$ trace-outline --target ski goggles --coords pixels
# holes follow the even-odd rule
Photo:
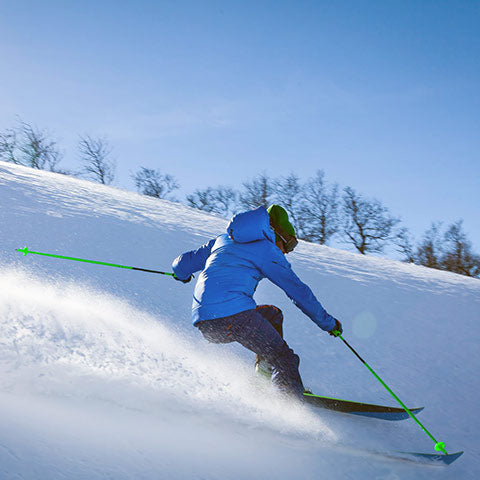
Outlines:
[[[297,245],[298,241],[295,236],[288,233],[276,223],[270,220],[270,225],[273,230],[278,237],[282,240],[284,247],[286,253],[292,252]]]

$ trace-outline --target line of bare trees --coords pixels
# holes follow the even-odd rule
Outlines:
[[[227,218],[241,211],[275,203],[283,205],[288,211],[299,238],[311,242],[327,245],[334,240],[349,245],[362,254],[383,252],[387,246],[394,246],[405,261],[473,277],[480,277],[480,256],[472,251],[472,246],[463,229],[463,221],[459,220],[442,230],[442,223],[433,223],[420,241],[416,244],[407,228],[401,226],[401,219],[395,216],[378,200],[365,197],[349,186],[340,191],[338,184],[327,183],[323,170],[318,170],[314,176],[303,182],[295,173],[280,178],[270,178],[265,172],[243,183],[240,190],[223,185],[198,189],[186,196],[185,203],[189,206]],[[81,168],[75,172],[60,169],[58,165],[63,156],[49,133],[20,120],[17,126],[0,133],[0,160],[60,173],[86,177],[103,184],[111,184],[115,177],[115,161],[112,157],[112,149],[105,137],[79,136],[77,152]],[[131,176],[139,193],[158,198],[178,201],[172,194],[179,189],[179,183],[173,176],[151,168],[142,167]]]
[[[304,182],[294,173],[278,178],[270,178],[265,172],[243,183],[240,190],[224,185],[196,190],[186,196],[186,203],[191,207],[228,218],[240,211],[277,203],[285,207],[300,239],[324,245],[329,244],[333,239],[352,246],[361,254],[384,252],[385,247],[393,245],[402,256],[404,261],[474,277],[480,277],[480,256],[473,252],[471,244],[463,230],[463,221],[459,220],[448,226],[442,234],[442,223],[435,223],[426,231],[422,240],[416,245],[408,229],[401,226],[401,219],[393,215],[379,200],[367,198],[348,186],[340,192],[338,184],[328,184],[323,170],[318,170],[313,177]],[[172,191],[180,187],[172,176],[163,174],[159,171],[143,168],[134,176],[138,192],[160,198],[168,198]]]
[[[105,184],[111,184],[115,177],[115,161],[112,157],[112,149],[106,137],[93,137],[89,135],[79,136],[77,147],[77,155],[81,168],[75,171],[62,169],[59,165],[64,155],[59,149],[57,141],[52,139],[52,135],[47,130],[43,130],[19,119],[16,125],[0,133],[0,160],[9,162],[37,169],[48,170],[53,172],[83,177]]]

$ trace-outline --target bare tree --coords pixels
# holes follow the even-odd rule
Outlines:
[[[299,238],[304,238],[303,233],[304,230],[303,225],[304,217],[302,216],[302,212],[305,203],[304,194],[304,190],[299,178],[296,174],[292,172],[288,176],[272,181],[274,192],[273,191],[274,201],[282,206],[288,212],[290,221],[292,223]]]
[[[265,172],[264,172],[251,181],[242,183],[244,189],[240,194],[240,199],[239,199],[241,207],[245,209],[253,209],[261,206],[268,207],[271,199],[274,193],[274,182],[269,178]]]
[[[8,130],[0,135],[0,156],[3,160],[38,169],[48,169],[56,172],[56,168],[61,159],[61,155],[58,149],[55,141],[50,138],[47,132],[20,120],[18,127]]]
[[[432,268],[441,269],[441,258],[443,254],[442,249],[440,234],[441,223],[435,222],[431,225],[430,229],[425,232],[422,242],[417,246],[415,257],[415,263],[421,265]]]
[[[171,192],[179,188],[179,184],[174,177],[168,174],[163,174],[158,170],[141,167],[141,169],[133,176],[137,189],[140,193],[162,199],[166,199]],[[171,196],[170,200],[174,200]]]
[[[239,199],[239,195],[237,191],[231,187],[225,186],[218,186],[214,191],[214,198],[217,210],[216,213],[227,218],[232,216],[237,213],[239,207],[238,203]]]
[[[17,133],[16,129],[8,129],[4,132],[0,132],[0,159],[4,161],[19,164],[21,163],[17,155],[18,146]]]
[[[226,218],[233,215],[236,212],[238,204],[238,194],[232,187],[219,186],[215,188],[209,187],[202,190],[199,189],[195,190],[193,194],[187,195],[186,199],[189,206],[208,212],[215,213]]]
[[[322,170],[318,170],[313,178],[308,179],[304,187],[303,200],[300,214],[302,230],[301,234],[303,239],[321,244],[327,244],[330,239],[339,231],[339,214],[338,209],[339,205],[338,184],[328,186],[325,180],[325,175]]]
[[[194,193],[186,196],[187,204],[189,206],[209,213],[215,211],[213,187],[208,187],[203,190],[196,189]]]
[[[463,230],[463,221],[460,220],[450,225],[442,235],[441,230],[441,222],[433,222],[431,226],[425,233],[421,243],[417,247],[414,257],[414,263],[432,268],[449,271],[463,275],[474,277],[480,277],[480,256],[472,251],[472,246]]]
[[[463,231],[463,221],[460,220],[449,226],[443,237],[444,239],[444,251],[440,263],[443,269],[467,276],[476,277],[480,276],[480,257],[472,252],[471,244]]]
[[[414,248],[414,242],[407,228],[403,227],[399,231],[394,241],[397,247],[397,251],[404,255],[404,261],[410,263],[415,263],[416,259]]]
[[[105,138],[93,138],[87,134],[86,136],[80,137],[78,148],[80,155],[80,159],[84,166],[83,174],[91,175],[97,182],[109,185],[114,180],[115,174],[115,163],[110,157],[112,149]]]
[[[394,239],[393,230],[400,220],[391,216],[387,208],[382,205],[378,200],[369,200],[362,197],[358,194],[350,187],[344,188],[343,204],[344,222],[343,229],[345,238],[348,243],[352,243],[357,250],[363,254],[370,252],[381,252],[388,241]]]

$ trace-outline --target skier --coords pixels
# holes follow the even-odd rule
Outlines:
[[[227,226],[227,233],[219,236],[197,249],[182,254],[174,260],[172,266],[175,279],[187,284],[195,272],[201,271],[194,290],[192,310],[193,323],[208,341],[215,343],[226,343],[237,342],[256,354],[256,369],[271,377],[274,385],[284,394],[302,398],[304,389],[299,372],[299,358],[283,339],[282,325],[283,317],[281,310],[271,305],[256,305],[253,296],[259,281],[266,277],[285,292],[290,299],[317,325],[335,337],[334,331],[343,332],[341,323],[325,311],[308,286],[301,281],[293,271],[285,256],[294,249],[298,242],[286,211],[280,205],[271,205],[268,210],[262,207],[235,215]]]

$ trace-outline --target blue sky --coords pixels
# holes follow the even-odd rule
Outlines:
[[[175,175],[182,187],[181,196],[198,188],[222,184],[237,187],[263,170],[275,177],[295,171],[303,180],[323,168],[329,181],[352,187],[364,195],[380,199],[419,238],[435,219],[450,223],[460,218],[476,249],[480,251],[480,223],[478,219],[480,183],[480,2],[471,0],[363,1],[99,1],[0,1],[0,130],[14,125],[17,117],[51,131],[65,152],[64,167],[77,165],[75,148],[79,133],[109,137],[118,164],[116,185],[134,190],[130,175],[142,165]]]

